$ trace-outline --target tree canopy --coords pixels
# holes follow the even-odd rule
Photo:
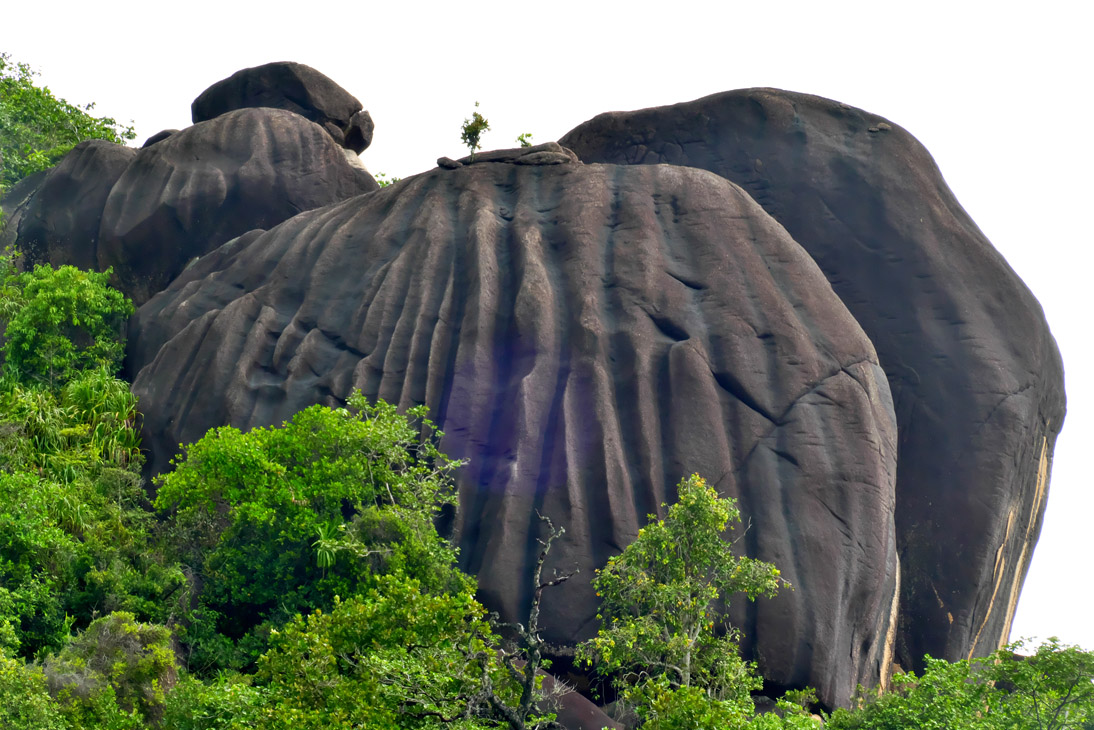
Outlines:
[[[726,623],[718,604],[741,592],[751,599],[774,595],[782,579],[775,565],[733,554],[733,544],[724,537],[727,529],[741,520],[734,500],[722,497],[697,474],[678,484],[678,498],[662,520],[651,514],[649,523],[638,532],[637,538],[599,572],[593,584],[602,602],[598,617],[602,623],[597,636],[581,648],[581,656],[613,679],[623,699],[649,727],[663,729],[713,725],[726,727],[746,722],[754,714],[750,692],[762,686],[753,666],[739,658],[735,629]]]
[[[49,168],[77,144],[88,139],[101,139],[120,144],[135,138],[133,127],[120,125],[113,118],[92,116],[94,104],[75,105],[55,96],[48,87],[39,87],[35,82],[37,74],[28,63],[14,61],[9,54],[0,52],[0,193],[24,177]]]

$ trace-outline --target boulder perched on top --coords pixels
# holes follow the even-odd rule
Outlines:
[[[919,666],[925,653],[951,660],[990,653],[1005,640],[1043,516],[1053,447],[1065,414],[1062,362],[1038,302],[955,199],[928,152],[908,132],[879,116],[819,97],[770,89],[725,92],[674,106],[600,115],[571,131],[560,141],[587,162],[685,165],[707,169],[741,186],[808,251],[875,345],[892,391],[900,431],[896,521],[902,569],[898,654],[903,667]]]
[[[198,96],[192,103],[192,122],[197,123],[213,119],[228,112],[245,108],[264,107],[288,110],[299,114],[323,127],[338,144],[359,154],[371,144],[374,125],[369,113],[363,110],[361,102],[324,74],[306,65],[292,62],[275,62],[251,68],[243,69],[212,85]]]
[[[194,125],[139,151],[109,192],[102,215],[97,256],[98,268],[113,267],[118,286],[139,305],[166,286],[190,261],[248,230],[269,228],[299,213],[380,188],[363,168],[350,164],[341,148],[319,126],[294,113],[278,109],[250,108],[233,111]]]
[[[9,222],[11,240],[4,241],[5,245],[13,244],[23,253],[25,266],[48,262],[54,266],[71,265],[84,269],[94,269],[97,265],[98,236],[103,210],[109,193],[137,153],[135,149],[103,140],[89,140],[76,145],[56,166],[46,171],[40,182],[26,198],[19,211]]]
[[[551,552],[546,571],[579,569],[583,577],[544,592],[540,622],[549,643],[569,645],[595,634],[598,602],[588,578],[634,538],[650,513],[662,514],[680,479],[696,471],[739,504],[751,526],[737,545],[751,556],[774,562],[795,586],[772,600],[733,600],[731,617],[745,631],[744,652],[760,659],[765,677],[781,686],[814,685],[829,705],[848,703],[857,683],[876,684],[889,663],[898,574],[893,517],[897,442],[892,402],[872,345],[805,251],[740,188],[711,173],[689,168],[577,164],[567,153],[552,149],[539,165],[496,162],[433,170],[368,195],[297,215],[271,230],[251,232],[198,260],[139,310],[131,325],[128,365],[144,414],[144,439],[155,472],[166,468],[179,443],[195,441],[214,425],[249,427],[279,423],[311,403],[342,404],[355,388],[403,407],[423,403],[445,433],[442,450],[469,463],[458,474],[460,508],[452,525],[463,568],[477,574],[483,600],[506,620],[526,620],[541,512],[568,530]]]

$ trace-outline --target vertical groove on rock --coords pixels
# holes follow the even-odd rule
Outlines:
[[[424,401],[445,433],[442,449],[469,464],[458,475],[460,507],[452,525],[464,568],[478,574],[482,598],[508,621],[525,619],[542,512],[568,530],[545,568],[580,569],[580,577],[544,594],[543,636],[552,643],[571,644],[595,632],[594,571],[625,546],[685,475],[698,471],[723,493],[737,498],[750,528],[738,549],[776,563],[798,588],[769,601],[732,600],[729,616],[748,632],[743,647],[778,685],[814,684],[829,705],[847,702],[856,683],[877,681],[885,650],[873,633],[887,631],[897,566],[892,522],[895,436],[888,390],[869,343],[803,250],[743,192],[715,175],[686,168],[482,163],[410,178],[389,189],[296,217],[223,255],[196,263],[193,282],[170,288],[143,307],[134,324],[135,390],[147,406],[146,441],[155,448],[153,469],[163,469],[163,446],[220,421],[246,427],[283,420],[309,402],[340,402],[353,388],[406,406]],[[201,402],[160,386],[178,382],[187,388],[203,384]],[[191,348],[182,374],[162,353]]]
[[[704,168],[742,186],[771,216],[750,219],[756,229],[776,220],[811,254],[836,293],[873,341],[889,381],[900,431],[896,526],[902,569],[901,627],[895,650],[904,668],[920,668],[924,653],[951,660],[992,652],[1009,631],[1009,612],[991,608],[1004,595],[998,586],[1020,586],[1029,559],[1025,555],[1040,528],[1040,512],[1032,513],[1033,530],[1006,532],[1008,514],[1036,509],[1037,457],[1029,452],[1046,438],[1050,453],[1065,412],[1062,363],[1037,301],[959,205],[927,152],[908,132],[871,114],[818,97],[772,89],[751,89],[718,94],[674,106],[599,115],[559,140],[587,163],[676,164]],[[808,290],[793,286],[785,299],[795,307]],[[819,346],[830,331],[813,327],[808,334]],[[777,266],[780,254],[767,259]]]

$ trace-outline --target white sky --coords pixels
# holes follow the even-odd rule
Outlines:
[[[1043,0],[1035,5],[964,1],[870,2],[763,0],[708,2],[497,2],[238,3],[231,0],[167,3],[124,0],[105,6],[59,0],[50,3],[8,2],[0,12],[0,49],[42,71],[39,81],[73,103],[97,102],[96,113],[135,124],[139,143],[161,129],[188,126],[191,101],[206,87],[242,68],[282,59],[308,64],[328,75],[361,100],[377,124],[373,144],[361,157],[370,170],[400,177],[431,169],[439,156],[463,156],[458,129],[477,99],[493,128],[483,138],[485,149],[515,146],[518,133],[533,132],[535,143],[553,140],[598,113],[674,103],[729,89],[771,86],[830,97],[884,116],[910,130],[930,150],[961,203],[1040,300],[1065,360],[1069,415],[1057,445],[1044,530],[1022,596],[1011,636],[1058,637],[1094,650],[1094,585],[1089,578],[1094,554],[1094,493],[1078,452],[1094,438],[1094,389],[1088,380],[1093,356],[1085,295],[1094,266],[1094,234],[1078,218],[1094,199],[1092,142],[1094,50],[1085,4],[1074,0]]]

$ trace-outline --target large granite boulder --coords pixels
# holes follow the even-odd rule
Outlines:
[[[876,347],[893,393],[900,433],[896,521],[902,573],[898,654],[903,666],[918,666],[924,653],[952,660],[989,653],[1005,640],[1042,520],[1054,443],[1065,413],[1062,362],[1037,301],[956,201],[928,152],[906,131],[881,117],[819,97],[768,89],[727,92],[674,106],[601,115],[577,127],[560,141],[587,162],[688,165],[710,170],[740,185],[809,252]]]
[[[525,618],[540,512],[568,528],[546,568],[581,569],[578,578],[544,593],[543,635],[552,644],[572,644],[595,633],[597,600],[589,584],[595,570],[623,548],[687,473],[700,472],[723,493],[737,498],[751,525],[738,545],[750,555],[776,563],[795,586],[769,601],[734,600],[730,617],[745,631],[744,649],[776,686],[814,685],[828,705],[847,703],[857,683],[877,683],[889,663],[898,574],[893,520],[896,434],[889,389],[870,342],[805,251],[740,188],[713,174],[689,168],[575,164],[569,154],[545,149],[544,165],[483,162],[421,174],[369,195],[300,214],[269,230],[249,232],[197,261],[140,309],[132,323],[128,367],[145,416],[144,433],[153,471],[165,470],[179,443],[194,441],[212,426],[228,423],[244,428],[280,422],[311,403],[340,404],[356,388],[404,407],[424,402],[445,432],[443,450],[469,462],[459,473],[460,509],[452,525],[464,568],[478,575],[484,601],[508,620]],[[181,133],[149,149],[172,145]]]
[[[24,254],[24,265],[29,266],[40,263],[50,263],[56,266],[71,265],[84,269],[94,269],[97,265],[98,233],[105,203],[112,188],[137,153],[135,149],[101,140],[90,140],[78,144],[44,175],[39,185],[27,197],[18,217],[11,222],[12,243]]]
[[[112,188],[101,217],[97,262],[100,269],[113,265],[118,285],[139,305],[166,286],[192,260],[248,230],[271,227],[296,214],[380,188],[362,167],[352,165],[338,145],[317,125],[292,112],[277,109],[251,108],[229,112],[171,135],[139,151]]]
[[[361,102],[324,74],[306,65],[290,62],[276,62],[241,70],[214,84],[199,95],[191,105],[193,123],[210,120],[231,111],[247,108],[264,107],[288,110],[299,114],[323,127],[338,144],[359,154],[371,144],[374,126],[370,114],[364,110]]]

